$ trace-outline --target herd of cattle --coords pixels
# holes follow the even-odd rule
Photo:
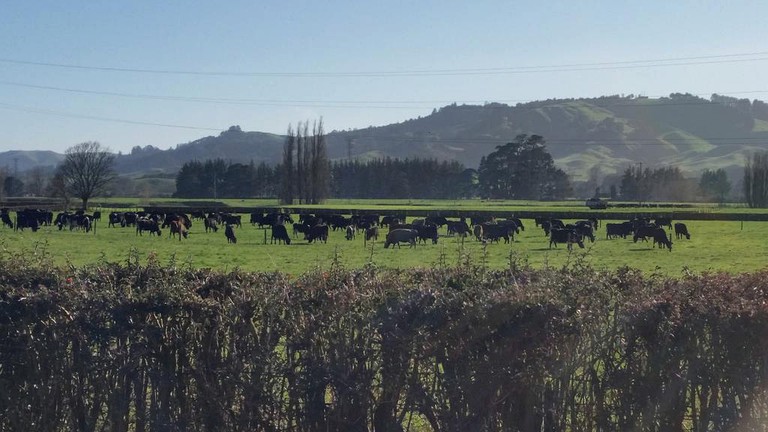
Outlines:
[[[379,239],[379,230],[386,228],[384,247],[406,243],[413,247],[422,242],[436,244],[444,227],[446,236],[471,237],[483,243],[509,243],[526,228],[520,218],[497,219],[486,214],[452,220],[437,215],[414,219],[407,223],[405,214],[380,216],[376,214],[353,215],[349,217],[339,214],[293,214],[279,212],[263,213],[250,213],[250,225],[271,230],[270,243],[290,245],[292,240],[300,236],[309,243],[327,242],[330,232],[342,231],[346,240],[353,240],[360,234],[366,242]],[[242,216],[230,213],[193,211],[189,215],[185,213],[111,212],[108,216],[108,227],[134,227],[137,235],[147,233],[161,237],[164,229],[169,229],[169,237],[188,238],[193,221],[201,221],[206,233],[217,232],[222,226],[228,243],[237,243],[235,228],[242,228]],[[33,209],[18,210],[14,222],[8,209],[0,209],[0,219],[4,226],[17,230],[30,229],[35,232],[42,226],[56,226],[60,230],[66,229],[95,232],[96,222],[101,219],[101,212],[60,212],[55,217],[52,211]],[[691,239],[685,223],[674,223],[668,218],[651,219],[637,217],[621,223],[605,223],[606,239],[627,238],[631,236],[634,242],[652,240],[654,245],[672,251],[672,241],[666,230],[673,230],[677,239]],[[601,222],[595,218],[568,223],[552,218],[534,218],[535,225],[543,230],[551,248],[565,243],[570,251],[575,244],[584,249],[584,239],[594,242]]]

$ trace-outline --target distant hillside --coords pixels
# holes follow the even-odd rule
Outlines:
[[[543,135],[557,163],[577,180],[584,180],[591,167],[598,166],[603,174],[621,172],[629,164],[642,163],[648,166],[676,165],[695,176],[704,169],[725,168],[734,179],[741,174],[745,155],[760,149],[768,149],[768,103],[713,95],[710,100],[686,94],[673,94],[668,97],[655,99],[631,96],[612,96],[589,99],[560,99],[534,102],[512,106],[496,103],[481,105],[451,105],[437,109],[430,115],[385,126],[329,133],[327,139],[330,158],[346,158],[350,151],[353,158],[398,157],[420,157],[457,160],[470,167],[476,167],[483,156],[522,133]],[[206,137],[165,151],[150,146],[135,148],[131,153],[117,157],[117,172],[133,175],[176,172],[186,161],[221,158],[235,162],[278,163],[281,158],[284,137],[260,132],[245,132],[235,125],[219,135]],[[37,164],[54,164],[63,156],[50,152],[16,152],[0,153],[0,167],[13,165],[15,158],[21,171]]]
[[[63,159],[63,155],[50,151],[29,151],[11,150],[13,151],[0,152],[0,168],[12,172],[17,169],[22,172],[38,166],[52,168],[59,164]]]
[[[142,148],[137,147],[129,154],[118,157],[116,161],[116,170],[123,174],[144,174],[158,172],[177,172],[184,163],[193,160],[201,160],[220,158],[234,162],[243,162],[247,163],[252,160],[257,164],[263,161],[270,163],[276,163],[280,160],[282,152],[283,136],[258,132],[244,132],[237,126],[233,126],[216,137],[210,136],[189,143],[177,145],[174,149],[162,150],[149,146]]]

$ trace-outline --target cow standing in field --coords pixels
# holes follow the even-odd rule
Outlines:
[[[569,251],[573,248],[573,243],[577,243],[580,248],[584,248],[583,238],[578,233],[571,229],[561,229],[555,228],[550,231],[550,250],[554,244],[556,247],[558,243],[566,243]]]
[[[168,226],[170,227],[170,236],[174,238],[177,234],[180,242],[182,238],[188,238],[188,230],[185,224],[180,220],[172,220]]]
[[[366,229],[365,234],[365,242],[372,240],[378,240],[379,232],[379,230],[377,226],[373,226],[371,227]]]
[[[0,211],[0,219],[2,220],[2,224],[12,229],[14,228],[13,222],[12,222],[9,214],[8,209],[3,209],[1,210]]]
[[[416,240],[418,236],[418,231],[411,229],[394,229],[387,234],[384,246],[384,248],[388,248],[390,244],[391,245],[396,245],[400,247],[399,243],[404,242],[408,242],[411,248],[416,247]]]
[[[289,236],[285,226],[281,224],[277,224],[272,226],[271,237],[271,242],[273,245],[276,241],[278,244],[283,241],[286,245],[290,245],[291,241],[290,236]]]
[[[204,224],[205,232],[211,232],[209,231],[217,232],[218,228],[218,223],[216,218],[212,217],[207,217],[203,219]]]
[[[228,243],[236,244],[237,242],[236,235],[235,237],[234,229],[232,224],[226,224],[225,227],[225,235],[227,239]]]
[[[155,234],[159,237],[161,236],[161,230],[157,221],[149,218],[144,218],[136,220],[136,235],[143,235],[143,231],[149,231],[151,236]]]
[[[676,239],[681,239],[685,235],[686,239],[690,240],[690,235],[688,231],[687,226],[683,223],[675,223],[674,226],[675,236],[676,234]]]
[[[657,244],[662,250],[665,246],[671,253],[672,249],[672,241],[668,238],[664,229],[659,227],[655,230],[653,238],[653,242],[654,248]]]
[[[305,235],[305,240],[311,243],[315,240],[319,240],[325,243],[327,243],[329,233],[329,229],[328,225],[323,224],[321,225],[316,225],[310,228],[308,232]]]
[[[355,240],[356,228],[354,225],[350,225],[346,227],[346,229],[345,236],[346,240]]]

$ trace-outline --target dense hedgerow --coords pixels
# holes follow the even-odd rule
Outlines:
[[[734,276],[722,274],[689,274],[674,280],[626,268],[600,273],[579,263],[564,269],[534,270],[514,262],[507,271],[491,271],[470,265],[424,270],[381,271],[374,269],[315,271],[294,279],[278,273],[219,272],[131,259],[119,264],[102,263],[82,268],[55,268],[44,253],[28,258],[0,255],[0,430],[159,431],[213,430],[380,431],[429,430],[439,431],[682,430],[765,430],[768,419],[766,368],[768,361],[768,271]]]

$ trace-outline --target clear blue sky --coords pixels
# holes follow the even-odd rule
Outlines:
[[[672,92],[717,93],[768,101],[768,1],[547,1],[387,1],[383,2],[299,1],[55,1],[3,1],[0,11],[0,151],[18,149],[63,150],[79,142],[95,140],[115,151],[129,152],[132,147],[150,145],[165,149],[238,125],[244,130],[284,133],[289,123],[323,117],[327,131],[383,125],[429,114],[433,109],[450,103],[519,102],[551,98],[586,97],[615,94],[667,95]]]

